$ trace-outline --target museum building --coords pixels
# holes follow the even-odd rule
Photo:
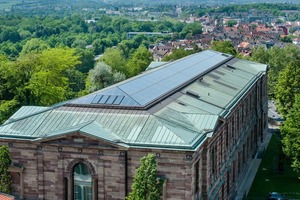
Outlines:
[[[141,157],[150,153],[156,155],[158,176],[164,180],[162,200],[213,199],[233,199],[249,165],[262,143],[267,130],[267,65],[236,58],[230,55],[210,50],[206,50],[172,62],[167,63],[124,81],[87,95],[48,107],[32,106],[23,106],[0,127],[0,145],[8,145],[13,164],[10,168],[13,182],[13,195],[20,199],[41,200],[65,199],[70,200],[83,200],[110,199],[124,200],[131,190],[134,173],[139,166]]]

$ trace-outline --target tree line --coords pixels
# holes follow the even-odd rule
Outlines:
[[[274,99],[279,112],[285,120],[280,129],[283,145],[283,151],[292,161],[292,166],[294,170],[300,172],[300,80],[300,47],[291,44],[283,48],[275,47],[269,48],[271,49],[257,48],[253,53],[251,59],[258,62],[267,64],[269,65],[268,76],[268,87],[269,99]]]
[[[296,21],[300,19],[299,16],[300,18],[299,12],[293,12],[288,14],[284,13],[284,10],[288,10],[299,11],[300,9],[300,5],[298,4],[273,3],[254,3],[252,4],[243,4],[229,5],[221,6],[216,8],[212,7],[208,7],[200,9],[198,9],[197,15],[200,17],[206,14],[207,13],[225,13],[229,15],[236,13],[240,13],[243,12],[248,13],[252,10],[256,10],[261,12],[270,13],[271,13],[276,16],[284,16],[288,15],[290,21]],[[189,8],[187,8],[187,12],[189,12],[192,10]]]

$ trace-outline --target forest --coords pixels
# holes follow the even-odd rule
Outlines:
[[[123,18],[102,15],[93,23],[86,23],[83,17],[78,14],[74,14],[70,16],[58,17],[43,17],[39,16],[27,17],[16,15],[0,17],[0,60],[1,64],[0,85],[0,121],[3,122],[22,105],[30,105],[47,106],[86,94],[138,74],[145,70],[152,60],[152,56],[148,50],[148,45],[163,40],[192,37],[201,34],[201,25],[195,26],[175,21],[145,22],[133,21]],[[143,35],[138,35],[131,39],[127,38],[126,33],[130,31],[146,31],[153,32],[163,30],[174,33],[172,36],[163,36],[147,37]],[[99,60],[95,61],[95,55],[100,55]]]

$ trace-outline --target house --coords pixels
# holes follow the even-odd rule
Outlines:
[[[294,38],[292,41],[293,44],[298,45],[300,44],[300,37],[298,38]]]
[[[158,62],[162,61],[162,60],[165,56],[170,54],[175,48],[174,46],[173,48],[173,46],[169,44],[165,45],[165,44],[160,43],[158,44],[153,44],[149,45],[149,50],[152,54],[153,56],[153,60],[156,61],[160,61]]]
[[[0,126],[0,145],[8,145],[14,165],[11,169],[15,196],[27,199],[124,199],[129,193],[132,182],[141,157],[150,153],[156,155],[158,175],[164,179],[162,199],[232,199],[244,177],[245,173],[264,138],[267,128],[267,65],[239,59],[227,54],[206,50],[147,71],[137,76],[85,96],[48,107],[24,106],[10,117],[8,121]]]
[[[248,51],[252,49],[252,47],[250,43],[245,41],[241,42],[237,47],[239,52],[246,51],[244,50]]]

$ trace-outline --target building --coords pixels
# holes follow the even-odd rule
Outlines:
[[[11,170],[13,179],[14,195],[22,198],[33,199],[123,199],[129,193],[135,171],[138,167],[140,158],[149,153],[156,154],[158,175],[164,178],[163,199],[229,199],[233,198],[249,164],[258,150],[260,144],[263,140],[267,124],[267,65],[239,59],[227,54],[207,50],[164,65],[122,82],[85,96],[48,107],[23,106],[4,124],[0,127],[0,145],[8,145],[14,165]]]
[[[127,38],[133,38],[138,35],[144,35],[148,37],[157,36],[172,36],[172,33],[166,32],[127,32]]]

